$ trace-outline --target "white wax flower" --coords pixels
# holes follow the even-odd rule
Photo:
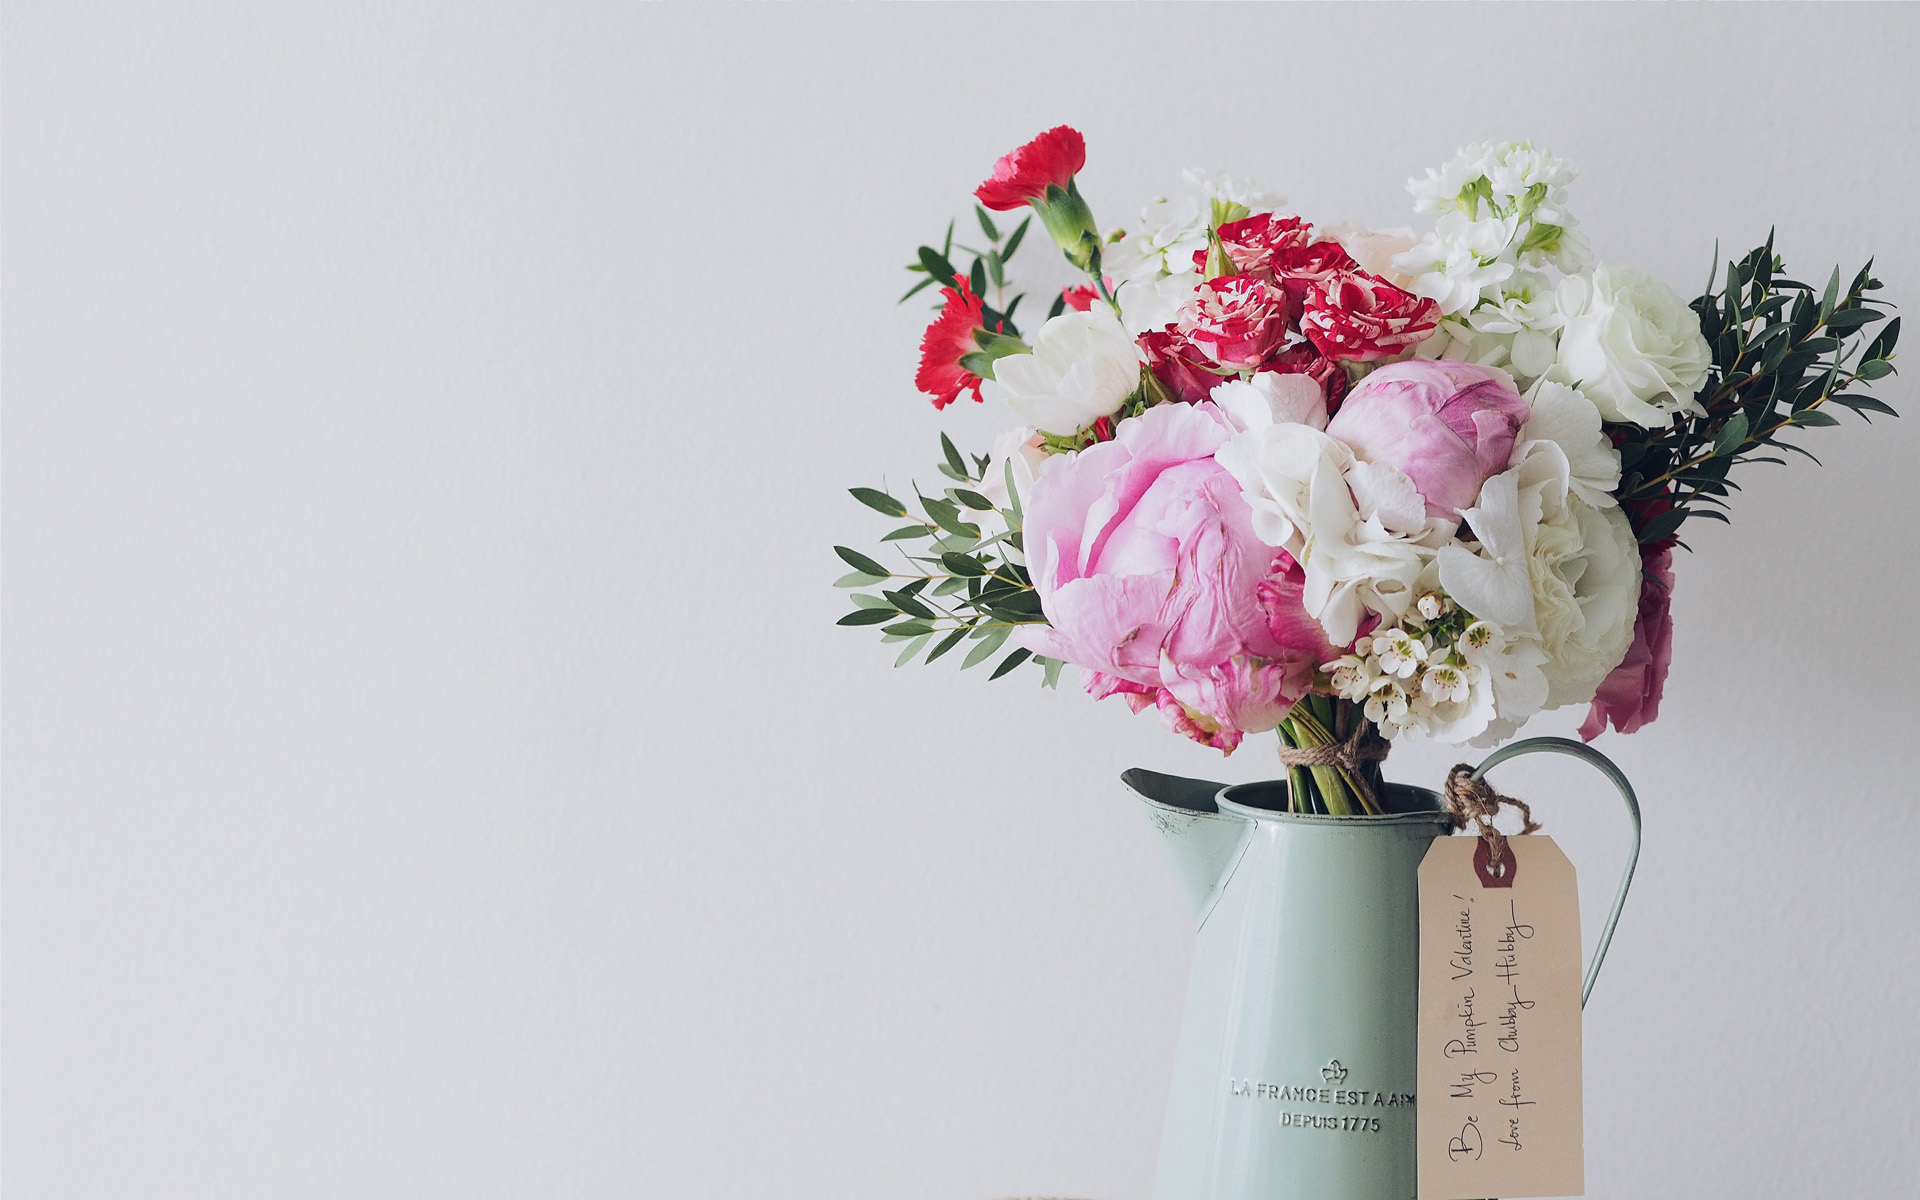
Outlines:
[[[981,394],[1003,400],[1022,422],[1044,432],[1062,435],[1076,433],[1100,417],[1114,413],[1139,385],[1142,357],[1132,337],[1104,304],[1084,312],[1068,311],[1048,321],[1034,338],[1032,352],[999,358],[994,364],[994,379],[982,383]]]
[[[1256,182],[1227,175],[1209,173],[1199,168],[1187,168],[1182,175],[1188,183],[1201,189],[1209,199],[1239,204],[1254,214],[1280,211],[1287,203],[1286,197],[1269,191]]]
[[[1552,377],[1578,386],[1607,420],[1656,427],[1669,425],[1678,412],[1702,413],[1694,398],[1711,366],[1711,352],[1699,328],[1699,317],[1665,284],[1634,267],[1603,263],[1588,276],[1573,276],[1561,281],[1553,299],[1562,325]]]

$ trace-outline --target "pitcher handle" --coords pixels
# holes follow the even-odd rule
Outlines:
[[[1581,742],[1559,737],[1538,737],[1523,740],[1498,749],[1481,762],[1471,777],[1477,782],[1495,765],[1523,755],[1539,752],[1561,753],[1583,760],[1603,773],[1615,786],[1626,804],[1632,827],[1631,847],[1615,898],[1584,977],[1581,998],[1583,1008],[1593,988],[1619,919],[1634,874],[1641,845],[1642,824],[1640,810],[1633,788],[1619,768],[1605,756]]]

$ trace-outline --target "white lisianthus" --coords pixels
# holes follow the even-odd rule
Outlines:
[[[1102,305],[1084,312],[1067,311],[1048,321],[1035,336],[1031,353],[1004,356],[994,363],[994,379],[982,382],[981,393],[1004,401],[1022,422],[1044,432],[1062,435],[1074,434],[1100,417],[1113,414],[1138,387],[1143,360],[1137,345],[1108,307]]]
[[[1543,378],[1526,395],[1530,408],[1530,417],[1517,436],[1513,461],[1516,465],[1551,444],[1563,458],[1569,487],[1583,500],[1597,509],[1617,505],[1614,494],[1622,475],[1620,455],[1603,431],[1600,413],[1591,400],[1574,388]]]
[[[1553,300],[1562,325],[1553,376],[1563,382],[1577,384],[1608,421],[1629,421],[1649,428],[1670,425],[1676,412],[1700,413],[1695,397],[1711,366],[1711,352],[1700,331],[1699,318],[1667,285],[1632,267],[1603,263],[1588,276],[1573,276],[1561,281]]]
[[[1148,279],[1126,279],[1119,284],[1114,297],[1120,307],[1123,325],[1129,333],[1136,336],[1174,323],[1180,310],[1191,300],[1204,277],[1197,271],[1161,276]]]
[[[1254,532],[1263,542],[1286,549],[1304,571],[1302,606],[1321,623],[1331,645],[1351,645],[1366,614],[1380,615],[1389,625],[1405,614],[1416,598],[1413,585],[1435,552],[1426,542],[1388,528],[1377,511],[1363,511],[1345,474],[1356,462],[1347,445],[1305,424],[1276,423],[1237,435],[1216,453],[1216,461],[1235,476],[1252,511]]]
[[[1543,376],[1555,362],[1559,317],[1554,302],[1555,291],[1547,277],[1532,271],[1518,271],[1492,296],[1465,318],[1481,342],[1502,345],[1506,352],[1503,362],[1524,382]]]
[[[1208,396],[1239,432],[1279,423],[1300,423],[1324,430],[1328,421],[1324,390],[1310,377],[1304,374],[1268,371],[1256,373],[1250,380],[1228,379],[1213,388]]]

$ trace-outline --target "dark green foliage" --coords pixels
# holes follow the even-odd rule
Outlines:
[[[1768,452],[1782,450],[1814,457],[1783,437],[1793,430],[1839,424],[1830,407],[1848,408],[1868,420],[1868,414],[1898,415],[1888,403],[1854,388],[1893,375],[1892,359],[1899,332],[1899,318],[1888,320],[1890,303],[1869,294],[1883,287],[1866,265],[1843,291],[1837,267],[1822,289],[1785,277],[1770,234],[1766,243],[1726,266],[1725,280],[1710,279],[1707,292],[1693,302],[1714,365],[1696,398],[1705,415],[1684,414],[1673,426],[1651,429],[1623,423],[1606,426],[1622,455],[1621,499],[1642,544],[1671,538],[1689,518],[1725,520],[1726,497],[1738,487],[1727,477],[1736,464],[1785,461]]]

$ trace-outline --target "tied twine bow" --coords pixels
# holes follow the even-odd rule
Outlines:
[[[1488,843],[1488,864],[1490,870],[1496,870],[1506,854],[1507,838],[1493,824],[1493,818],[1504,804],[1518,809],[1523,819],[1522,835],[1536,832],[1542,827],[1533,819],[1527,802],[1500,793],[1483,779],[1473,779],[1474,768],[1466,764],[1457,764],[1449,773],[1445,786],[1446,802],[1456,828],[1464,828],[1470,820],[1478,823],[1481,837]]]
[[[1387,757],[1391,749],[1390,743],[1375,736],[1369,738],[1372,728],[1369,722],[1356,721],[1354,731],[1345,741],[1323,746],[1307,747],[1293,747],[1282,744],[1278,749],[1279,759],[1288,767],[1336,767],[1344,769],[1365,810],[1371,812],[1381,811],[1364,769],[1365,764],[1379,762]]]

